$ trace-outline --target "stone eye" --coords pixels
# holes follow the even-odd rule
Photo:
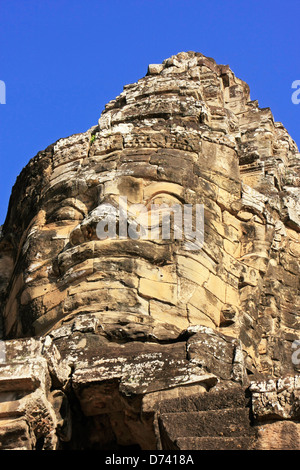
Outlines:
[[[63,221],[79,221],[83,220],[86,215],[87,211],[85,204],[78,200],[74,198],[68,198],[63,200],[59,203],[55,202],[54,204],[49,203],[47,213],[47,223]]]

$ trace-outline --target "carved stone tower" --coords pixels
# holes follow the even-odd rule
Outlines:
[[[106,105],[97,125],[83,133],[61,139],[33,158],[20,174],[13,189],[7,217],[0,236],[0,313],[3,331],[0,353],[0,449],[135,449],[300,449],[300,333],[299,261],[300,247],[300,158],[296,144],[281,123],[275,122],[269,108],[260,109],[257,101],[251,101],[248,84],[236,77],[230,69],[199,53],[183,52],[149,68],[146,76],[134,84],[127,85],[117,98]],[[160,237],[165,207],[175,207],[183,218],[185,208],[204,207],[201,243],[183,230],[178,234],[178,220],[170,213],[169,237]],[[150,217],[158,215],[156,234],[138,231],[136,221],[142,215],[148,229]],[[99,237],[99,227],[114,222],[116,231]],[[196,234],[197,216],[192,210],[192,233]],[[125,225],[121,213],[125,200],[127,217]]]

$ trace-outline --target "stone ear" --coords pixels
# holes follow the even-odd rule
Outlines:
[[[57,426],[56,431],[61,441],[66,442],[70,441],[72,434],[72,420],[70,406],[68,399],[64,392],[60,390],[55,390],[50,394],[49,400],[52,404],[57,420]]]
[[[1,242],[1,230],[0,233],[0,340],[4,333],[4,328],[3,319],[4,309],[5,303],[4,298],[6,295],[10,280],[13,272],[14,266],[14,254],[13,247],[8,243],[3,240],[3,238]]]

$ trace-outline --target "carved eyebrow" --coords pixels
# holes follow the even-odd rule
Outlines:
[[[157,191],[150,196],[146,201],[145,205],[148,207],[153,199],[160,195],[167,195],[172,197],[176,199],[182,204],[186,203],[185,202],[185,199],[174,192],[165,190],[160,190],[162,191]]]
[[[156,181],[157,182],[152,182],[145,187],[144,188],[144,197],[145,199],[149,199],[151,197],[156,194],[162,193],[166,193],[177,196],[180,198],[184,194],[184,190],[183,186],[177,183],[176,183],[165,181],[158,182]]]

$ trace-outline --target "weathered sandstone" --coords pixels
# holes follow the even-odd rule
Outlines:
[[[97,124],[86,132],[58,140],[32,159],[20,174],[12,191],[7,217],[0,238],[0,449],[122,449],[127,446],[146,449],[300,449],[300,355],[296,349],[300,335],[299,257],[300,250],[300,156],[297,146],[282,124],[274,121],[270,108],[260,108],[257,101],[251,101],[248,85],[234,75],[229,66],[221,65],[199,53],[178,53],[158,65],[150,65],[146,76],[134,84],[126,85],[120,95],[106,105]],[[122,237],[119,232],[104,239],[99,238],[99,223],[104,220],[116,221],[118,230],[123,226],[119,209],[125,196],[129,208],[128,233],[139,233],[134,223],[139,204],[147,208],[143,221],[165,206],[204,206],[204,242],[196,246],[184,230],[182,239],[176,236],[178,227],[171,217],[170,237]]]

